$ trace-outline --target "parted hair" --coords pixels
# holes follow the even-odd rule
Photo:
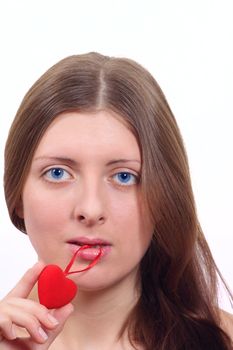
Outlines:
[[[141,293],[137,304],[128,317],[121,332],[127,330],[132,344],[147,350],[208,350],[231,349],[230,339],[220,327],[217,281],[219,276],[231,299],[232,295],[225,283],[215,263],[198,221],[190,177],[188,162],[182,138],[174,116],[159,85],[149,72],[139,64],[130,59],[104,56],[96,52],[87,54],[70,56],[58,62],[40,77],[26,94],[18,110],[10,130],[5,149],[5,162],[4,185],[6,202],[11,220],[18,229],[26,233],[24,220],[17,215],[17,207],[20,203],[22,190],[29,171],[33,155],[44,133],[53,120],[61,113],[69,111],[87,112],[107,110],[120,116],[136,137],[142,157],[142,167],[140,183],[147,212],[154,224],[154,234],[149,248],[141,262],[140,269],[140,279]]]

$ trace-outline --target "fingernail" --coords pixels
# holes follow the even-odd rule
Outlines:
[[[47,340],[48,338],[48,336],[45,332],[40,326],[38,329],[38,332],[43,340]]]
[[[47,317],[50,323],[55,326],[59,324],[58,320],[50,314],[48,314]]]
[[[12,340],[16,339],[17,338],[14,325],[12,325],[11,330]]]

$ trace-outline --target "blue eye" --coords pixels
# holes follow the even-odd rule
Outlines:
[[[112,177],[121,185],[132,185],[138,183],[137,176],[128,172],[121,172],[116,174]]]
[[[63,181],[69,179],[70,179],[71,175],[65,170],[61,168],[57,167],[58,168],[52,168],[45,172],[45,174],[44,174],[49,181]]]

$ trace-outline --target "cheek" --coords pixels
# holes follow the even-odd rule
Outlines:
[[[144,253],[150,243],[153,233],[153,224],[148,216],[148,211],[142,206],[140,196],[135,195],[128,200],[122,201],[116,201],[112,204],[113,220],[113,226],[116,227],[119,232],[119,239],[123,240],[126,247],[129,248],[129,246],[134,249],[136,254]]]
[[[65,214],[65,208],[64,203],[60,203],[53,195],[52,199],[45,191],[45,194],[41,188],[35,191],[35,187],[31,191],[29,186],[24,189],[23,195],[23,205],[24,219],[26,228],[29,235],[38,234],[43,235],[47,232],[51,232],[55,231],[59,228]]]

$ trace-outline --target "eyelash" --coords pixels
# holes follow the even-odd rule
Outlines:
[[[137,184],[139,181],[139,176],[136,175],[126,171],[121,171],[123,172],[119,172],[113,175],[112,178],[115,179],[119,180],[118,185],[121,186],[131,186]],[[126,177],[126,181],[128,179],[132,181],[126,182],[120,182],[119,176],[126,176]],[[125,180],[125,179],[121,179],[124,180]]]
[[[43,177],[45,177],[47,181],[55,183],[58,183],[69,180],[72,177],[70,173],[66,170],[61,167],[54,167],[47,170],[43,173]],[[55,179],[52,174],[52,172],[54,172],[57,171],[61,173],[62,175],[66,174],[66,178],[59,178]]]
[[[50,182],[56,184],[58,184],[71,179],[73,177],[72,176],[68,171],[61,167],[54,167],[47,170],[42,174],[45,179]],[[137,175],[127,171],[120,171],[111,176],[112,180],[116,182],[118,186],[130,186],[135,185],[139,183],[139,175]],[[57,178],[52,177],[57,171]],[[64,173],[67,176],[63,177]]]

